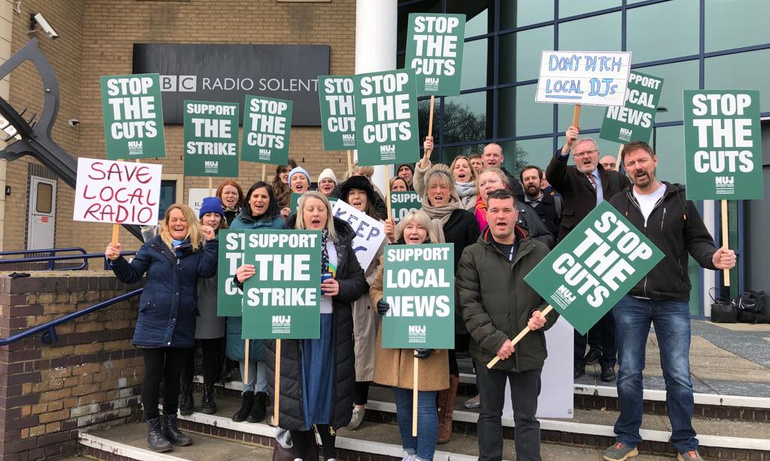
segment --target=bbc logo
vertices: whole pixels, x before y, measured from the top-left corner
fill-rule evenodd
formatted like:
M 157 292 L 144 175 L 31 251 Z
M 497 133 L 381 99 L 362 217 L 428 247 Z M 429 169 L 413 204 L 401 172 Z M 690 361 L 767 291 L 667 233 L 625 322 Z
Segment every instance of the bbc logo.
M 164 92 L 193 92 L 197 91 L 197 75 L 160 75 L 161 91 Z

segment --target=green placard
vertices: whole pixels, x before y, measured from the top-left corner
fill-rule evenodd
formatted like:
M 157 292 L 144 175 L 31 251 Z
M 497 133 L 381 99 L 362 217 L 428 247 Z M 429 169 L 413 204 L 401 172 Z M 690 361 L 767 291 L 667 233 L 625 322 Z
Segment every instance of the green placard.
M 383 318 L 382 348 L 411 348 L 454 349 L 454 250 L 452 244 L 428 244 L 426 245 L 389 245 L 385 247 L 383 275 L 383 298 L 391 307 Z
M 260 96 L 246 95 L 243 125 L 243 137 L 241 159 L 245 161 L 273 164 L 284 164 L 288 163 L 293 101 L 277 99 Z
M 537 292 L 559 312 L 579 333 L 584 334 L 663 258 L 662 252 L 610 205 L 604 200 L 576 226 L 524 279 Z
M 396 223 L 400 222 L 403 217 L 410 211 L 416 209 L 421 209 L 421 199 L 420 195 L 413 191 L 403 191 L 399 192 L 390 192 L 391 202 L 391 215 L 395 222 Z
M 764 190 L 763 181 L 759 90 L 685 90 L 684 95 L 684 128 L 687 198 L 691 200 L 722 199 L 762 199 Z
M 197 101 L 185 101 L 183 105 L 184 109 L 184 176 L 215 176 L 238 177 L 239 108 L 237 103 L 228 103 Z
M 316 339 L 320 337 L 321 267 L 321 232 L 298 230 L 272 230 L 251 232 L 245 242 L 245 261 L 255 266 L 256 274 L 244 283 L 242 339 L 278 339 L 282 338 L 301 339 Z
M 242 313 L 243 292 L 234 284 L 233 277 L 238 267 L 243 264 L 243 256 L 247 234 L 254 231 L 240 230 L 222 230 L 218 233 L 219 247 L 217 278 L 218 277 L 217 316 L 241 317 Z
M 649 142 L 653 129 L 657 107 L 659 102 L 663 84 L 662 78 L 636 72 L 630 72 L 624 106 L 613 106 L 606 109 L 600 133 L 600 138 L 623 144 L 633 141 L 640 141 Z
M 432 95 L 455 96 L 460 94 L 466 16 L 462 14 L 440 14 L 410 13 L 407 34 L 405 67 L 414 69 L 416 74 L 416 90 L 418 95 Z
M 165 146 L 163 116 L 159 78 L 159 74 L 135 74 L 137 75 L 101 76 L 100 81 L 105 137 L 106 158 L 112 160 L 125 159 L 160 158 L 165 157 Z
M 354 78 L 356 94 L 356 137 L 359 165 L 378 165 L 416 162 L 419 158 L 419 140 L 415 86 L 415 77 L 413 69 L 402 69 L 395 71 L 356 75 Z
M 352 77 L 338 76 L 319 76 L 319 97 L 324 150 L 336 150 L 355 149 L 356 145 L 355 128 L 355 100 L 354 81 Z

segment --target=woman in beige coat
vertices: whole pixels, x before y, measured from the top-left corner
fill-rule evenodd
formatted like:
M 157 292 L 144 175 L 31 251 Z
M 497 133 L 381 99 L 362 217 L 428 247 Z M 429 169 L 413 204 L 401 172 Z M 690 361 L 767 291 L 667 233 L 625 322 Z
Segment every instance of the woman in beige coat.
M 416 349 L 382 349 L 382 329 L 377 333 L 374 381 L 379 384 L 392 387 L 397 405 L 397 419 L 402 440 L 402 445 L 406 453 L 405 460 L 412 461 L 431 461 L 435 452 L 438 435 L 438 418 L 436 400 L 438 391 L 449 389 L 448 350 Z M 404 217 L 395 229 L 395 239 L 397 243 L 411 245 L 427 243 L 438 243 L 431 219 L 426 213 L 420 210 L 412 210 Z M 381 315 L 385 315 L 390 307 L 383 299 L 382 287 L 383 271 L 381 263 L 375 280 L 370 289 L 371 300 Z M 417 437 L 412 437 L 411 429 L 413 413 L 412 401 L 414 360 L 421 360 L 418 373 L 419 389 L 417 415 L 418 423 Z

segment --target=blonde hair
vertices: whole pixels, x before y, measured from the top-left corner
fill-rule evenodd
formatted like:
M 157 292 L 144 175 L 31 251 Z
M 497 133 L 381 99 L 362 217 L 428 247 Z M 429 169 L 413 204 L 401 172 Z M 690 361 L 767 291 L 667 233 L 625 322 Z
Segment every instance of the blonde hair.
M 184 239 L 189 239 L 192 246 L 193 251 L 198 251 L 202 247 L 204 240 L 204 236 L 202 231 L 200 222 L 196 217 L 195 212 L 187 205 L 183 203 L 175 203 L 168 207 L 164 215 L 163 221 L 161 224 L 160 236 L 169 248 L 173 249 L 173 240 L 170 234 L 169 226 L 170 214 L 173 210 L 177 209 L 181 211 L 188 225 L 188 232 Z
M 413 209 L 408 212 L 401 220 L 396 227 L 395 232 L 395 236 L 397 241 L 403 237 L 403 234 L 406 227 L 410 222 L 415 221 L 427 230 L 427 238 L 429 238 L 431 243 L 444 243 L 439 241 L 435 230 L 435 226 L 433 222 L 426 212 L 418 209 Z
M 478 178 L 476 172 L 472 166 L 469 157 L 463 155 L 459 155 L 454 158 L 450 165 L 450 170 L 454 176 L 454 171 L 457 160 L 464 160 L 467 162 L 471 175 L 471 182 L 476 183 Z
M 295 226 L 296 229 L 306 229 L 306 225 L 304 222 L 304 206 L 308 198 L 314 198 L 323 202 L 326 208 L 327 214 L 326 228 L 330 241 L 336 241 L 337 239 L 334 224 L 334 220 L 330 204 L 326 196 L 317 191 L 307 191 L 301 195 L 298 201 L 298 207 L 296 215 L 297 215 Z

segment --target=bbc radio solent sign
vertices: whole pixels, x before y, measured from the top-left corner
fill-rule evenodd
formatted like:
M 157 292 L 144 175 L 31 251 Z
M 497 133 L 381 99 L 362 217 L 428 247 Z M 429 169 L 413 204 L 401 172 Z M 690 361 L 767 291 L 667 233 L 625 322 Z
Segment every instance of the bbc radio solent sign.
M 213 101 L 237 103 L 242 104 L 247 94 L 294 101 L 292 124 L 296 126 L 321 126 L 317 76 L 329 74 L 329 45 L 239 45 L 191 44 L 134 44 L 133 73 L 160 73 L 160 86 L 163 103 L 163 121 L 168 124 L 182 124 L 184 116 L 183 100 Z

